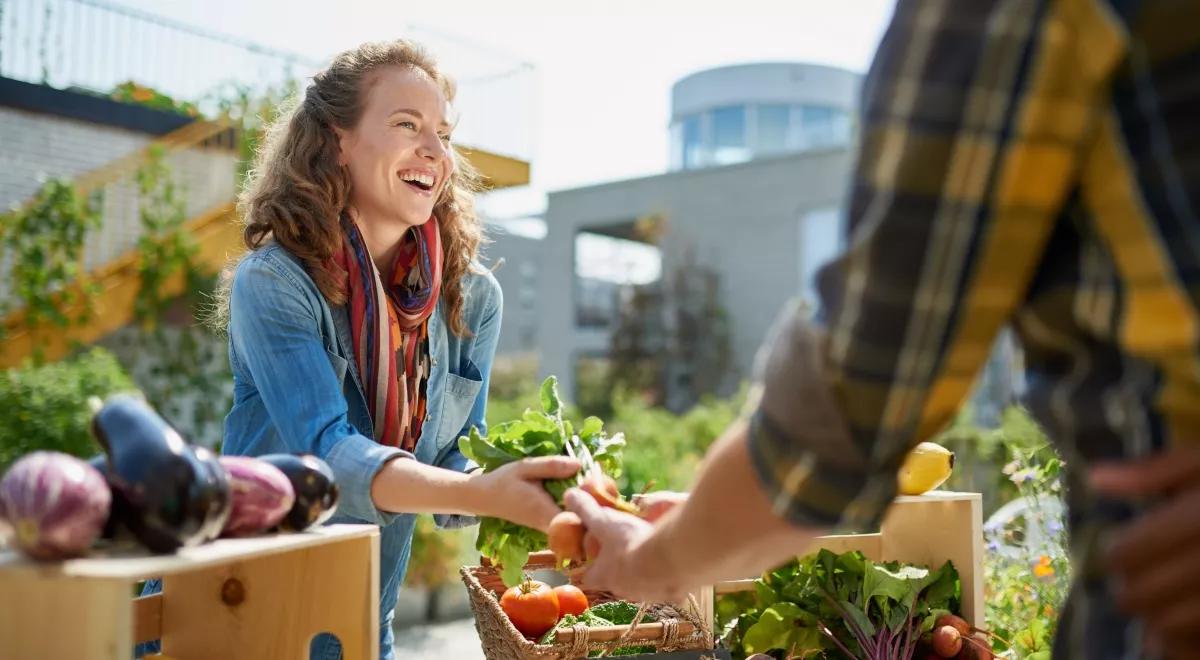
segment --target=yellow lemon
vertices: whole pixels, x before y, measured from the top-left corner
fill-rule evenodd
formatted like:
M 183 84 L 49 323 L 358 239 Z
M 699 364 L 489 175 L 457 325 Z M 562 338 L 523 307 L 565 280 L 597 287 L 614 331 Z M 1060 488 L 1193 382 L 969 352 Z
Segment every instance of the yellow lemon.
M 937 444 L 930 442 L 920 442 L 907 456 L 898 474 L 899 493 L 905 495 L 920 495 L 939 486 L 947 480 L 952 472 L 954 461 L 954 453 Z

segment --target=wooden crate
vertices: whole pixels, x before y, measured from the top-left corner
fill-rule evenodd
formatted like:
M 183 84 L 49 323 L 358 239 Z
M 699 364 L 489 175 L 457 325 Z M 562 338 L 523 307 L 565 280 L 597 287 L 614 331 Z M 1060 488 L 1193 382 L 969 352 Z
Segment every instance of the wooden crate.
M 801 556 L 824 548 L 837 553 L 856 550 L 875 561 L 898 561 L 938 568 L 947 560 L 952 561 L 960 576 L 962 588 L 962 613 L 965 619 L 977 625 L 984 625 L 983 570 L 982 499 L 980 494 L 942 491 L 931 491 L 923 496 L 899 496 L 887 514 L 878 533 L 851 535 L 835 535 L 819 537 L 810 548 L 800 550 Z M 719 583 L 703 590 L 697 595 L 711 630 L 715 595 L 753 590 L 753 578 Z
M 158 557 L 126 552 L 51 563 L 35 563 L 10 552 L 0 553 L 0 660 L 59 658 L 130 660 L 136 643 L 161 638 L 163 656 L 182 660 L 220 658 L 307 658 L 310 640 L 316 633 L 329 632 L 341 639 L 347 659 L 373 659 L 379 656 L 379 531 L 374 525 L 331 525 L 301 533 L 221 540 Z M 163 577 L 163 593 L 134 599 L 133 590 L 138 580 Z

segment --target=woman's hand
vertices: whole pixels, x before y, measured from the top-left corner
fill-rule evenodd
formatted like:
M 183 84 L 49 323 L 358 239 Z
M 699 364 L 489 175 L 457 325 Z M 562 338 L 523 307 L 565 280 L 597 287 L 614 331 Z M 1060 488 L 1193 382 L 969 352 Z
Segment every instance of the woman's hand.
M 561 510 L 541 484 L 543 480 L 568 478 L 579 472 L 580 464 L 574 459 L 563 456 L 548 456 L 525 459 L 507 464 L 487 473 L 472 474 L 470 478 L 472 488 L 475 492 L 476 514 L 501 518 L 541 531 L 546 531 L 552 518 Z

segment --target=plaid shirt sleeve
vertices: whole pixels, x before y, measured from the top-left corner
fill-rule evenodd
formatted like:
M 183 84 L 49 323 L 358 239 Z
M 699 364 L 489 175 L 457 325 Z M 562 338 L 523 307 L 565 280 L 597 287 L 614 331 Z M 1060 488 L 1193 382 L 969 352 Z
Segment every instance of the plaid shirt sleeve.
M 778 513 L 798 525 L 852 529 L 874 529 L 896 491 L 895 474 L 909 448 L 943 428 L 966 398 L 998 332 L 1021 303 L 1061 208 L 1074 187 L 1087 133 L 1099 118 L 1110 76 L 1124 49 L 1124 34 L 1104 8 L 1088 0 L 959 2 L 955 0 L 900 0 L 864 85 L 858 161 L 848 210 L 851 238 L 847 251 L 824 268 L 817 277 L 822 306 L 817 323 L 808 323 L 797 308 L 787 309 L 759 355 L 757 370 L 762 389 L 750 426 L 751 460 Z

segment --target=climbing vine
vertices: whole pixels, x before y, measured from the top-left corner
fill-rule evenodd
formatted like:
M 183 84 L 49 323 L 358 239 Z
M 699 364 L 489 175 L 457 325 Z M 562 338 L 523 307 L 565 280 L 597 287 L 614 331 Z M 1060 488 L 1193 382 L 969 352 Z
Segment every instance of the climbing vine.
M 48 322 L 61 329 L 86 322 L 91 318 L 93 300 L 99 289 L 94 283 L 77 281 L 81 273 L 82 256 L 88 232 L 100 225 L 101 195 L 81 196 L 70 182 L 52 178 L 44 183 L 31 202 L 2 216 L 0 240 L 8 283 L 0 299 L 0 318 L 7 318 L 12 311 L 22 310 L 19 327 L 24 327 L 34 338 L 33 361 L 38 364 L 44 361 L 43 342 L 36 341 Z M 7 324 L 0 324 L 0 339 L 8 332 Z
M 219 353 L 224 346 L 197 320 L 216 286 L 216 274 L 198 263 L 199 245 L 185 231 L 186 199 L 166 162 L 164 150 L 152 149 L 146 162 L 136 173 L 139 201 L 139 215 L 142 232 L 137 245 L 140 288 L 135 305 L 136 332 L 132 340 L 137 349 L 130 358 L 135 362 L 134 375 L 147 397 L 161 413 L 194 438 L 213 435 L 211 426 L 218 422 L 227 408 L 228 398 L 225 392 L 230 379 L 226 362 Z M 178 278 L 183 278 L 182 296 L 168 295 Z

